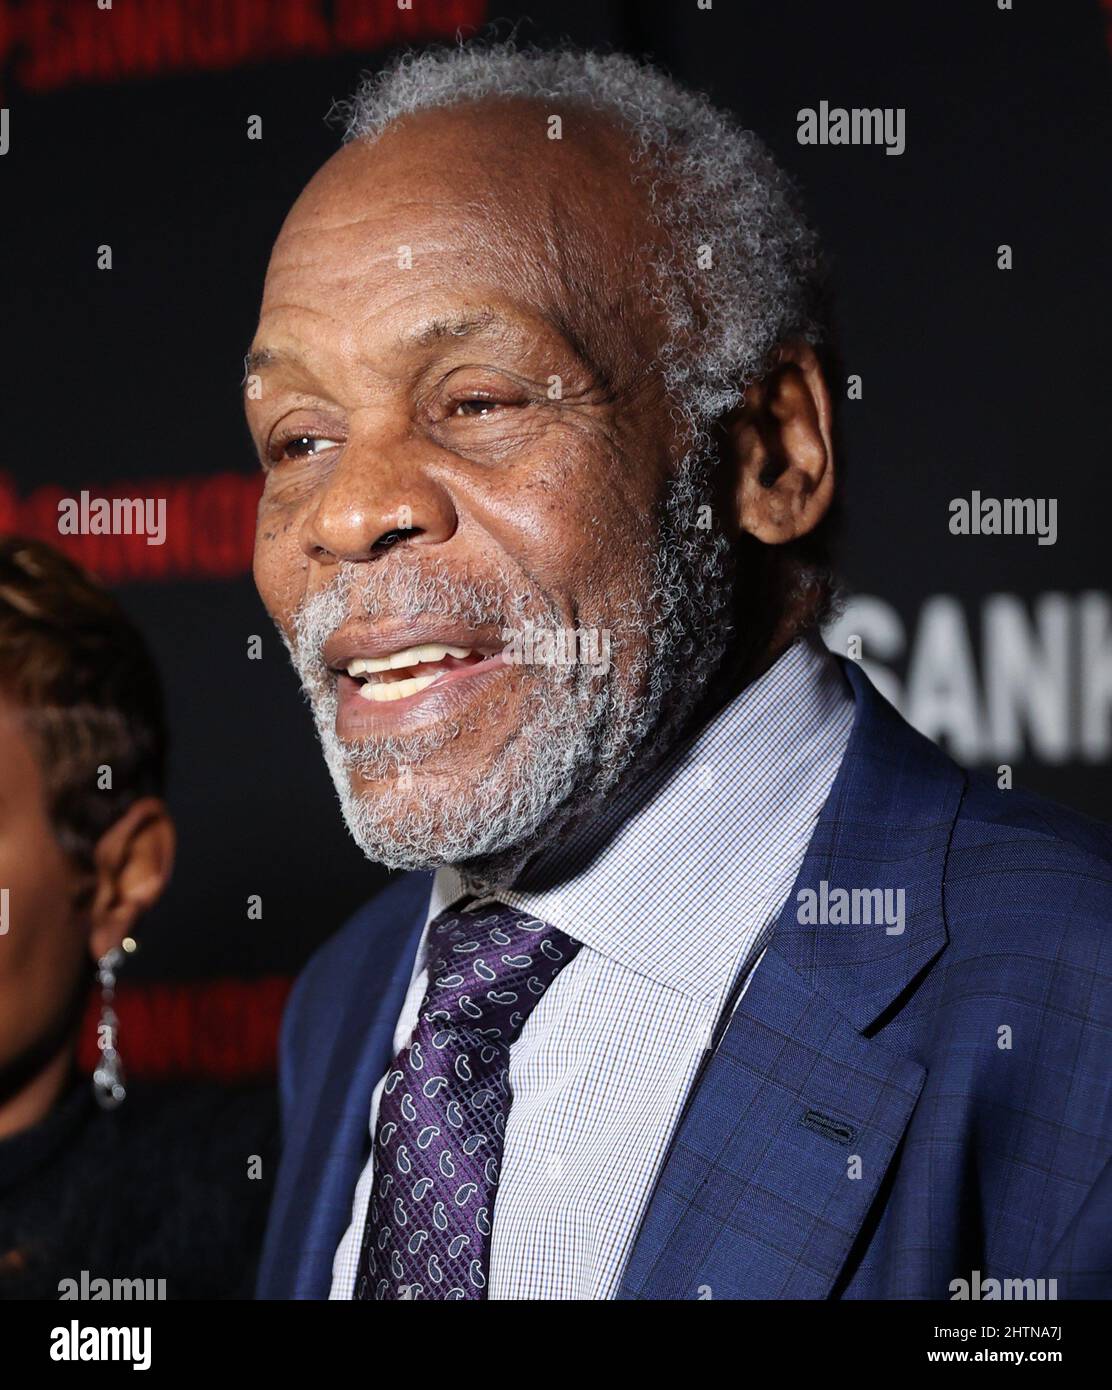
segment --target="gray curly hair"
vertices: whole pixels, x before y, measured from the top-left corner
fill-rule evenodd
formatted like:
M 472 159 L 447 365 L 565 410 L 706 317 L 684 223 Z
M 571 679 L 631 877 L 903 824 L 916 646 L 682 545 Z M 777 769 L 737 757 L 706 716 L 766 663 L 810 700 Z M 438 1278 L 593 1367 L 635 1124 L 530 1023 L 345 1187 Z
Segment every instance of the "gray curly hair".
M 373 140 L 392 122 L 409 113 L 492 97 L 538 98 L 603 111 L 632 136 L 635 169 L 650 180 L 655 218 L 670 233 L 671 261 L 655 267 L 674 337 L 664 369 L 666 386 L 696 424 L 705 425 L 738 403 L 745 385 L 767 370 L 774 347 L 788 337 L 819 340 L 820 261 L 817 238 L 804 219 L 793 186 L 759 139 L 700 94 L 686 89 L 655 67 L 627 55 L 562 48 L 550 51 L 519 47 L 510 41 L 486 46 L 463 46 L 404 53 L 383 71 L 366 77 L 352 99 L 337 108 L 346 125 L 345 140 Z M 698 351 L 678 351 L 678 343 L 698 341 Z

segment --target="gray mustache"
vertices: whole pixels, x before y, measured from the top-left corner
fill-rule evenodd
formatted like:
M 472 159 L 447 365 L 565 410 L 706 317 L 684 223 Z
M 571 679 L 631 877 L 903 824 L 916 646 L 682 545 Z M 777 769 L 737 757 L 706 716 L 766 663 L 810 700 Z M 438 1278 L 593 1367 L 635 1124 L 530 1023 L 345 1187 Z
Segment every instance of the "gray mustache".
M 451 573 L 440 563 L 430 569 L 377 571 L 354 563 L 344 563 L 333 581 L 295 610 L 293 621 L 293 641 L 287 642 L 299 668 L 319 660 L 321 646 L 338 628 L 353 618 L 414 618 L 425 615 L 449 618 L 476 626 L 508 627 L 526 609 L 530 594 L 488 580 L 476 581 Z

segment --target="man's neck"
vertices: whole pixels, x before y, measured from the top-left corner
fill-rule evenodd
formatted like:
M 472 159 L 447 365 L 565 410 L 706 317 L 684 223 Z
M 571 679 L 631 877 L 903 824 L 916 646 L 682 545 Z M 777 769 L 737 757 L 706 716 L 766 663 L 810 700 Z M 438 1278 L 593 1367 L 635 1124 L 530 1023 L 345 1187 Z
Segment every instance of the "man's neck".
M 650 735 L 644 748 L 602 800 L 608 807 L 620 800 L 636 803 L 640 789 L 651 783 L 665 763 L 710 724 L 732 700 L 767 671 L 795 639 L 794 635 L 784 639 L 775 649 L 764 647 L 756 657 L 736 648 L 709 682 L 698 702 L 681 722 L 654 737 Z M 530 891 L 543 891 L 556 886 L 561 877 L 566 847 L 589 826 L 597 822 L 603 802 L 593 798 L 561 822 L 558 835 L 546 835 L 545 843 L 524 861 L 513 879 L 513 886 Z M 593 848 L 601 854 L 607 846 L 601 839 Z M 475 891 L 484 892 L 484 884 L 472 885 Z

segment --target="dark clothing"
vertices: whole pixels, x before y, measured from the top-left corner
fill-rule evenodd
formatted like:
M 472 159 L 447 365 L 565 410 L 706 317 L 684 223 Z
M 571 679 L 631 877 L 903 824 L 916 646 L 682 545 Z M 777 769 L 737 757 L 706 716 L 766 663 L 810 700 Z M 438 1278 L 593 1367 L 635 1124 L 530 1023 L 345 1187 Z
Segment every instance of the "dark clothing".
M 61 1281 L 88 1279 L 164 1279 L 166 1298 L 249 1298 L 277 1159 L 278 1125 L 275 1095 L 271 1089 L 133 1085 L 120 1108 L 106 1113 L 95 1103 L 88 1078 L 79 1080 L 40 1125 L 0 1141 L 0 1298 L 59 1299 Z

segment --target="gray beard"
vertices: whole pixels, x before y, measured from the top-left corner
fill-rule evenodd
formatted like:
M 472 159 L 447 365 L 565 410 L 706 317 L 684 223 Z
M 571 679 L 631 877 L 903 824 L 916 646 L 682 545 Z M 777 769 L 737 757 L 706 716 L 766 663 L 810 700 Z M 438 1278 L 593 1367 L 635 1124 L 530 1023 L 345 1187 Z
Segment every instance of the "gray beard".
M 526 862 L 604 800 L 629 771 L 657 757 L 683 727 L 720 664 L 732 637 L 732 597 L 735 569 L 728 541 L 716 527 L 700 531 L 694 523 L 710 504 L 708 457 L 692 454 L 680 466 L 662 506 L 648 595 L 642 603 L 626 602 L 608 624 L 620 654 L 623 634 L 650 634 L 647 652 L 622 671 L 620 661 L 600 675 L 584 664 L 523 667 L 521 724 L 484 773 L 449 800 L 434 779 L 422 779 L 422 763 L 468 731 L 464 725 L 444 720 L 434 729 L 343 744 L 336 735 L 337 683 L 320 656 L 323 643 L 352 613 L 393 618 L 431 614 L 479 626 L 554 628 L 562 621 L 556 611 L 528 611 L 524 593 L 450 574 L 438 563 L 419 571 L 341 564 L 336 580 L 298 610 L 287 646 L 312 710 L 318 734 L 349 832 L 368 858 L 391 869 L 429 869 L 451 864 L 473 891 L 495 891 L 512 883 Z M 352 789 L 353 777 L 391 784 L 370 796 Z

